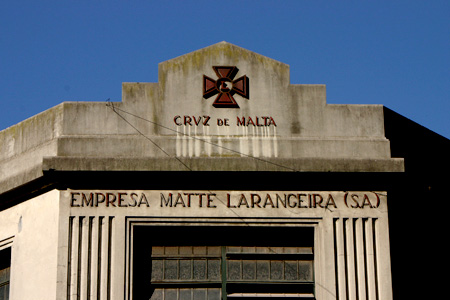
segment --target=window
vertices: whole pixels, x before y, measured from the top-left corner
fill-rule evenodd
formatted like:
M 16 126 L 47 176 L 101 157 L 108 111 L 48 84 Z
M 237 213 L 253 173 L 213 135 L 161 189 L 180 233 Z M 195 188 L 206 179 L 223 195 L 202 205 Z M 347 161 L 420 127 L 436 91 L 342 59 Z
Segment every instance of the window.
M 9 298 L 10 273 L 11 255 L 11 248 L 5 248 L 7 249 L 0 250 L 0 300 L 8 300 Z
M 134 267 L 135 289 L 135 299 L 167 300 L 209 300 L 242 299 L 314 299 L 314 264 L 313 229 L 302 227 L 222 227 L 218 226 L 204 227 L 174 227 L 135 228 Z M 146 260 L 144 253 L 148 255 Z

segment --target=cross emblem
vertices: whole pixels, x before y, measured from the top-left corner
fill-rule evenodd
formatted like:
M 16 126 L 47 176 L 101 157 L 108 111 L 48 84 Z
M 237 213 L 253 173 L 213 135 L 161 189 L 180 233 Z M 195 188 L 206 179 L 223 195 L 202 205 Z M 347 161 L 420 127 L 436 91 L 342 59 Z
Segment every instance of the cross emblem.
M 214 107 L 219 108 L 240 108 L 233 96 L 236 93 L 249 100 L 249 78 L 245 75 L 235 80 L 234 79 L 239 70 L 236 66 L 212 66 L 218 78 L 217 81 L 205 75 L 203 77 L 203 98 L 207 99 L 217 94 L 218 94 L 213 104 Z

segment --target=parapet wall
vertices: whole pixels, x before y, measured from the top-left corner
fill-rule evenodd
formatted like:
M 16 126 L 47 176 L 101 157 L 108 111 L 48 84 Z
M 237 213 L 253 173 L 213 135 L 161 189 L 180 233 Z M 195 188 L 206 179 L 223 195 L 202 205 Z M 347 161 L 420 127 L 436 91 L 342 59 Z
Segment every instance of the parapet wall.
M 109 170 L 104 161 L 110 160 L 112 169 L 134 170 L 145 164 L 149 170 L 173 170 L 172 164 L 162 163 L 162 159 L 179 159 L 190 171 L 189 165 L 196 166 L 195 170 L 223 170 L 223 166 L 229 166 L 228 171 L 243 170 L 235 162 L 249 160 L 247 171 L 260 170 L 252 164 L 255 159 L 260 163 L 281 162 L 288 163 L 291 171 L 365 171 L 364 166 L 374 165 L 374 161 L 381 162 L 378 171 L 403 171 L 403 160 L 391 158 L 389 141 L 384 136 L 383 105 L 331 105 L 326 103 L 326 89 L 324 85 L 310 85 L 290 84 L 288 65 L 225 42 L 205 48 L 159 64 L 159 83 L 123 83 L 122 102 L 101 103 L 89 102 L 66 102 L 0 132 L 0 182 L 4 191 L 41 176 L 43 163 L 48 168 L 61 168 L 70 158 L 75 162 L 92 161 L 85 165 L 86 170 L 95 170 L 101 165 L 102 170 Z M 147 160 L 153 162 L 148 164 L 118 163 L 134 159 L 141 162 Z M 64 159 L 64 164 L 58 165 L 56 158 Z M 323 167 L 323 161 L 327 161 L 328 168 Z M 227 159 L 235 161 L 223 164 Z M 304 161 L 309 161 L 307 169 Z M 373 166 L 366 170 L 373 171 Z

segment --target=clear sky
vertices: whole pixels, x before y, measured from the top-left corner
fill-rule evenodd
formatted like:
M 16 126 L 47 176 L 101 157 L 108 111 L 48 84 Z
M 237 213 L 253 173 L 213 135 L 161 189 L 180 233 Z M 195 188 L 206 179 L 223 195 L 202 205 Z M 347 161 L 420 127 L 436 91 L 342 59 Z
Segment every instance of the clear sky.
M 450 0 L 333 1 L 303 0 L 176 1 L 100 0 L 38 0 L 3 0 L 0 4 L 0 131 L 64 101 L 121 101 L 121 82 L 157 82 L 158 63 L 222 41 L 226 41 L 290 65 L 292 84 L 325 84 L 327 88 L 327 102 L 341 104 L 382 104 L 410 119 L 450 139 Z

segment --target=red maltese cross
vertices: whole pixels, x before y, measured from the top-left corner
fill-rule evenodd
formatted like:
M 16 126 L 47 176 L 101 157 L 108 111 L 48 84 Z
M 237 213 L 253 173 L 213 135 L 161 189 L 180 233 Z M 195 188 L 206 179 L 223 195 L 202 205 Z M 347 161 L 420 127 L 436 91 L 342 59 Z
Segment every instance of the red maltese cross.
M 214 107 L 219 108 L 239 108 L 239 106 L 233 97 L 235 93 L 249 100 L 249 79 L 245 75 L 235 80 L 234 79 L 239 70 L 234 66 L 212 66 L 213 69 L 219 79 L 215 80 L 205 75 L 203 77 L 203 98 L 207 99 L 214 95 L 218 94 L 213 104 Z

